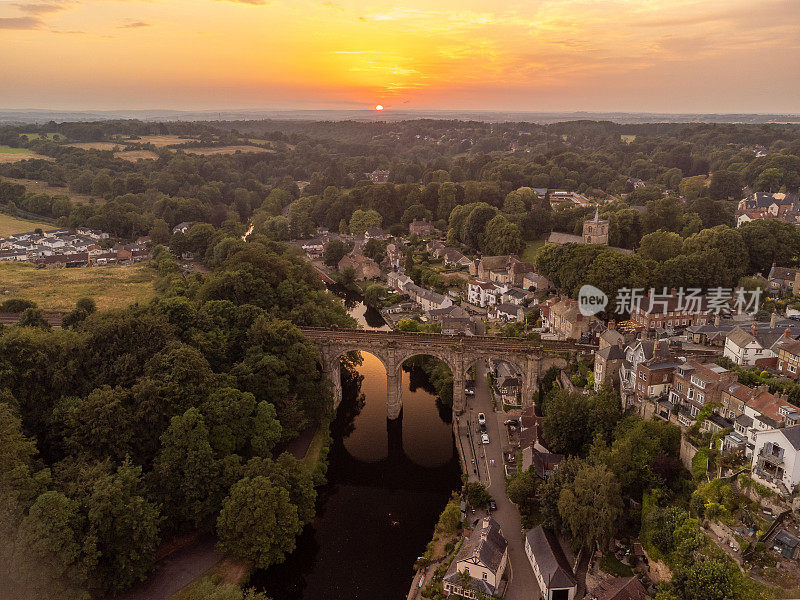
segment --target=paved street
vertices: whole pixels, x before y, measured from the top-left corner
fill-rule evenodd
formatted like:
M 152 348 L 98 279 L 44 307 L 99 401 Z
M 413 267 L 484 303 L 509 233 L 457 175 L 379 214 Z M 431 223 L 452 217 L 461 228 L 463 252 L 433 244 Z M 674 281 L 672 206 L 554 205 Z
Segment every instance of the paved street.
M 476 454 L 476 467 L 480 481 L 485 484 L 498 506 L 493 515 L 500 525 L 509 545 L 509 560 L 511 580 L 504 597 L 509 600 L 531 600 L 540 598 L 538 586 L 524 550 L 524 541 L 520 514 L 516 507 L 506 496 L 503 463 L 503 449 L 506 443 L 506 436 L 504 422 L 506 417 L 502 410 L 495 412 L 492 407 L 491 397 L 487 380 L 487 366 L 485 361 L 478 361 L 476 368 L 476 381 L 475 396 L 469 398 L 469 410 L 461 417 L 462 421 L 469 418 L 471 442 L 465 434 L 466 424 L 462 422 L 461 439 L 467 463 L 473 459 L 473 449 Z M 481 445 L 477 419 L 478 412 L 484 412 L 487 419 L 487 430 L 491 444 Z M 475 480 L 475 472 L 470 474 L 471 480 Z

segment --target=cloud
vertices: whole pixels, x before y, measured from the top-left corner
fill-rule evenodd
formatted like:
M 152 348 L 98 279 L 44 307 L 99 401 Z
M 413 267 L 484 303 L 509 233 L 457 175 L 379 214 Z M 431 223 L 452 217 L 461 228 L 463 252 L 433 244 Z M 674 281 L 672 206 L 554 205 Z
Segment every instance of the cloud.
M 150 27 L 152 24 L 142 21 L 132 21 L 134 22 L 129 22 L 125 24 L 119 25 L 118 28 L 125 28 L 132 29 Z
M 25 16 L 27 17 L 18 17 L 0 18 L 0 29 L 23 30 L 31 30 L 41 28 L 42 22 L 38 17 Z
M 51 2 L 47 3 L 24 3 L 23 2 L 12 4 L 20 10 L 29 14 L 38 15 L 61 11 L 66 9 L 69 3 L 66 2 L 58 3 Z

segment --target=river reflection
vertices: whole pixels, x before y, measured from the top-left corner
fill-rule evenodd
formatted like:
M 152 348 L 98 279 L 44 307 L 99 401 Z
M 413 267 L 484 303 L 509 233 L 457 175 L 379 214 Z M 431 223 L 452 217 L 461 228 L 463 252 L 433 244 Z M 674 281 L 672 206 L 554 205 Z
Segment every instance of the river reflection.
M 331 429 L 333 439 L 329 457 L 328 484 L 320 490 L 316 518 L 299 539 L 296 551 L 281 565 L 254 574 L 252 583 L 275 600 L 405 599 L 413 574 L 413 563 L 424 551 L 439 515 L 452 491 L 460 486 L 460 471 L 452 433 L 450 409 L 436 401 L 424 371 L 403 372 L 403 412 L 400 420 L 386 421 L 386 374 L 382 362 L 372 354 L 362 353 L 363 362 L 357 366 L 357 377 L 343 377 L 343 400 Z M 359 307 L 353 306 L 350 314 L 359 319 Z

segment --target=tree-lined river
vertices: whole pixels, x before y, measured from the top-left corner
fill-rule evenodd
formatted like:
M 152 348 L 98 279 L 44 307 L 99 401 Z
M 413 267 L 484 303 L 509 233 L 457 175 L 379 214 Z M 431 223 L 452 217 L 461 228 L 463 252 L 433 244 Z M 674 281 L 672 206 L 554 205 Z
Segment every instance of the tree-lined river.
M 253 583 L 276 600 L 364 600 L 405 598 L 413 575 L 413 564 L 431 538 L 435 524 L 452 491 L 460 486 L 460 470 L 452 433 L 450 408 L 437 403 L 423 371 L 404 372 L 403 412 L 401 419 L 389 423 L 386 418 L 386 372 L 380 359 L 363 352 L 363 363 L 357 367 L 360 379 L 344 386 L 343 400 L 331 429 L 333 441 L 329 458 L 328 484 L 320 490 L 316 520 L 307 527 L 298 541 L 297 549 L 284 563 L 254 576 Z M 351 303 L 349 312 L 366 328 L 385 327 L 379 313 L 359 303 Z

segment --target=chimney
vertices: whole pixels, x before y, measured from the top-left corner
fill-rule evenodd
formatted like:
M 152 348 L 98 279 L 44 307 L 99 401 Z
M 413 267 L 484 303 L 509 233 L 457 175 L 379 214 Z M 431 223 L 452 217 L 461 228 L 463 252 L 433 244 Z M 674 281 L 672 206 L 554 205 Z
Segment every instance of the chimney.
M 610 330 L 614 330 L 616 327 L 616 323 L 614 319 L 612 318 L 608 323 L 608 329 Z
M 750 333 L 754 336 L 756 336 L 758 332 L 758 325 L 756 321 L 754 320 L 751 325 L 750 329 Z
M 793 337 L 792 336 L 792 331 L 790 326 L 787 326 L 784 332 L 783 336 L 789 338 Z
M 714 321 L 714 326 L 719 328 L 720 324 L 721 317 L 719 313 L 718 312 L 715 316 Z
M 777 312 L 773 311 L 770 318 L 770 329 L 774 329 L 776 327 L 777 319 Z

